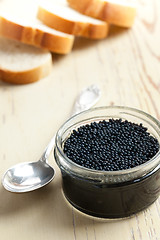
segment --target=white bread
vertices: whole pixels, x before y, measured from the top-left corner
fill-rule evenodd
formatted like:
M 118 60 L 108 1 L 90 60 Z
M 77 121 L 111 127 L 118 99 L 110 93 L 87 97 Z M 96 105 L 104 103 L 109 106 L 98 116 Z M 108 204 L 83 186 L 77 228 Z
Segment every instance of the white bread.
M 76 10 L 84 14 L 107 22 L 113 24 L 123 27 L 130 27 L 133 25 L 136 14 L 136 5 L 135 0 L 67 0 L 70 6 L 71 7 Z
M 45 50 L 28 45 L 19 42 L 14 40 L 6 39 L 1 37 L 0 40 L 0 80 L 15 84 L 25 84 L 34 82 L 48 75 L 50 72 L 52 68 L 52 58 L 51 53 Z
M 0 13 L 0 36 L 6 37 L 12 39 L 17 40 L 21 42 L 46 49 L 52 52 L 58 53 L 61 54 L 66 54 L 70 52 L 72 48 L 74 40 L 74 36 L 60 32 L 50 28 L 43 24 L 35 18 L 26 19 L 25 17 L 20 17 L 15 14 Z
M 65 0 L 59 0 L 57 1 L 53 0 L 51 1 L 47 1 L 40 3 L 37 16 L 41 21 L 50 27 L 63 32 L 75 35 L 76 36 L 81 36 L 93 39 L 99 39 L 107 37 L 109 25 L 105 22 L 95 19 L 89 17 L 79 13 L 76 11 L 70 8 Z

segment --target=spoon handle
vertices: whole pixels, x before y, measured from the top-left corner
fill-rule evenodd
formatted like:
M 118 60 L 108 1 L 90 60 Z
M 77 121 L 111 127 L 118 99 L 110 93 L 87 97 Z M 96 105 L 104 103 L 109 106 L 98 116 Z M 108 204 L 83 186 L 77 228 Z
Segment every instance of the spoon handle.
M 101 93 L 99 88 L 96 85 L 92 85 L 82 90 L 78 97 L 77 97 L 72 109 L 71 116 L 72 116 L 90 108 L 94 105 L 96 104 L 100 97 Z M 40 159 L 41 161 L 46 162 L 47 162 L 49 156 L 52 150 L 55 143 L 55 134 L 50 141 Z

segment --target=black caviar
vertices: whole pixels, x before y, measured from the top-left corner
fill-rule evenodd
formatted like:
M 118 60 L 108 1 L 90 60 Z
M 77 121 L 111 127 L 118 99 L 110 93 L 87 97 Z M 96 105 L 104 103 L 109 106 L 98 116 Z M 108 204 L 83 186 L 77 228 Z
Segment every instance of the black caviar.
M 78 164 L 84 167 L 96 170 L 107 171 L 115 171 L 129 169 L 135 167 L 144 163 L 149 160 L 154 156 L 155 156 L 159 149 L 159 144 L 157 139 L 153 137 L 141 123 L 139 124 L 133 123 L 126 120 L 122 122 L 122 119 L 110 119 L 107 121 L 105 120 L 84 125 L 73 131 L 72 133 L 64 143 L 64 152 L 69 159 Z

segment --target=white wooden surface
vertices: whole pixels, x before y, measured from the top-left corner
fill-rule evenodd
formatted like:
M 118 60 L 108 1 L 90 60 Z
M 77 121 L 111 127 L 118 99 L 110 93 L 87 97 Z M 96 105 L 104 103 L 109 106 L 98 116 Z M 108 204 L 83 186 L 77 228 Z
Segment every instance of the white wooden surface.
M 25 161 L 36 161 L 39 157 L 52 136 L 69 115 L 75 98 L 82 88 L 94 83 L 100 87 L 102 92 L 102 97 L 96 106 L 113 105 L 122 105 L 139 108 L 151 114 L 155 117 L 160 120 L 160 93 L 160 4 L 160 0 L 139 0 L 139 7 L 137 17 L 134 25 L 132 29 L 128 30 L 112 27 L 108 38 L 100 41 L 93 41 L 85 39 L 77 38 L 72 52 L 68 56 L 53 55 L 54 63 L 51 75 L 34 84 L 20 86 L 16 86 L 0 82 L 0 178 L 2 177 L 5 170 L 14 164 Z M 61 239 L 70 240 L 160 240 L 160 198 L 151 206 L 146 210 L 131 218 L 111 222 L 98 220 L 89 218 L 81 214 L 71 207 L 65 200 L 62 194 L 60 172 L 54 161 L 52 154 L 49 160 L 50 164 L 56 168 L 56 177 L 54 181 L 44 188 L 30 193 L 22 194 L 14 194 L 6 191 L 0 185 L 0 239 L 5 240 L 17 240 L 21 239 L 26 240 L 30 239 L 35 240 L 57 240 Z M 0 4 L 4 3 L 8 0 L 1 0 Z

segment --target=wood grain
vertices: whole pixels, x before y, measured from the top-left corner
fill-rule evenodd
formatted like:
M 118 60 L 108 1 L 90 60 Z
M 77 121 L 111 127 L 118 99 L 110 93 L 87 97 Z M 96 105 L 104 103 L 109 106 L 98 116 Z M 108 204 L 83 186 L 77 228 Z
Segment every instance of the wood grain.
M 123 29 L 112 25 L 108 38 L 100 41 L 93 41 L 81 38 L 77 38 L 72 51 L 70 55 L 62 56 L 53 54 L 53 70 L 50 76 L 36 83 L 22 86 L 16 86 L 0 82 L 0 159 L 1 163 L 0 172 L 0 177 L 2 177 L 5 170 L 12 165 L 24 161 L 34 161 L 38 159 L 50 139 L 60 126 L 69 116 L 74 100 L 81 89 L 93 83 L 99 85 L 103 94 L 97 106 L 112 105 L 123 105 L 138 108 L 145 111 L 160 120 L 160 111 L 159 107 L 160 99 L 160 0 L 139 0 L 136 20 L 132 29 Z M 61 239 L 70 240 L 160 240 L 160 198 L 146 210 L 130 218 L 112 221 L 104 221 L 89 217 L 80 213 L 69 205 L 65 199 L 61 190 L 61 181 L 60 172 L 53 159 L 53 155 L 50 155 L 49 163 L 56 168 L 56 177 L 54 181 L 44 188 L 27 194 L 13 194 L 6 191 L 0 185 L 0 231 L 1 239 L 6 240 L 12 239 L 15 240 L 21 239 L 26 240 L 31 239 L 40 240 L 45 239 L 49 240 L 53 239 L 57 240 Z M 0 7 L 7 3 L 11 7 L 17 6 L 14 1 L 4 0 L 0 0 Z

